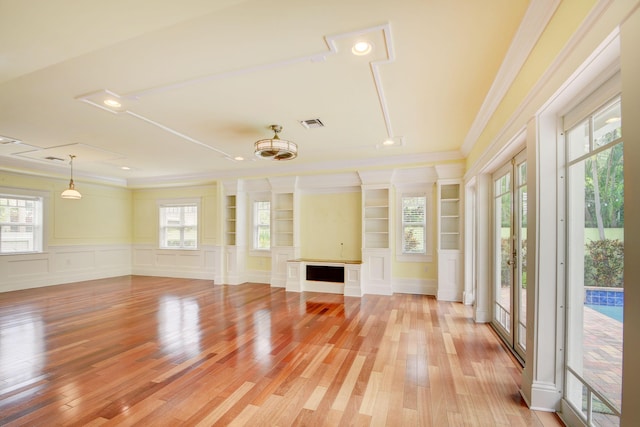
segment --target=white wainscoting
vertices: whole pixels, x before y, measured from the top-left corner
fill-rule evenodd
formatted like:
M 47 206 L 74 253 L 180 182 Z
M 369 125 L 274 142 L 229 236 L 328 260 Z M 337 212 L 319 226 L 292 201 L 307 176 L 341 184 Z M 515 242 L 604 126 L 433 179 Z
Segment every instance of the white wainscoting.
M 362 294 L 389 295 L 393 294 L 392 286 L 391 265 L 391 249 L 362 249 Z
M 7 254 L 0 256 L 0 292 L 17 290 L 90 280 L 127 275 L 131 274 L 131 245 L 74 245 L 72 246 L 49 246 L 46 252 L 34 254 Z
M 438 289 L 437 279 L 417 279 L 393 278 L 392 281 L 393 293 L 400 293 L 436 296 Z
M 160 249 L 152 245 L 133 245 L 131 262 L 132 266 L 132 274 L 141 275 L 212 280 L 218 284 L 222 281 L 221 270 L 221 263 L 222 255 L 221 248 L 217 246 L 204 246 L 196 250 L 182 250 Z

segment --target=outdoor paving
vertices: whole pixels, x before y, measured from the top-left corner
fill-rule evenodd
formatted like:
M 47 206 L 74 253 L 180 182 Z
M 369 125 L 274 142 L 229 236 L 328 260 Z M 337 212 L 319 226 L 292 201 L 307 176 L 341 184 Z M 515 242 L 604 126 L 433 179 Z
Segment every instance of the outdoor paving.
M 623 323 L 609 317 L 586 306 L 584 306 L 584 334 L 583 338 L 584 360 L 584 378 L 617 407 L 620 408 L 621 402 L 622 358 L 622 341 Z

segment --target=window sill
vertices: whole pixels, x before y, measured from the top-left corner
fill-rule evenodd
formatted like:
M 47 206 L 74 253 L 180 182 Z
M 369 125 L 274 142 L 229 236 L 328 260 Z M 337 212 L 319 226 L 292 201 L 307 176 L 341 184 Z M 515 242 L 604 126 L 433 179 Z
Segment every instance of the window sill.
M 37 255 L 45 255 L 48 253 L 44 251 L 30 251 L 28 252 L 6 252 L 0 253 L 0 256 L 18 256 Z

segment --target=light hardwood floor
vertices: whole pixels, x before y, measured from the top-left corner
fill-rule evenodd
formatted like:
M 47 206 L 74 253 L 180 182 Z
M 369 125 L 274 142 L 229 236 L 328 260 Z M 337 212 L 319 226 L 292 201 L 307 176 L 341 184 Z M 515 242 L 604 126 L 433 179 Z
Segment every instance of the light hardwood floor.
M 538 426 L 561 425 L 555 415 L 529 411 L 518 393 L 521 368 L 504 349 L 488 325 L 473 324 L 470 308 L 457 303 L 438 302 L 432 297 L 408 295 L 350 297 L 315 293 L 291 293 L 264 285 L 214 286 L 212 281 L 128 276 L 0 294 L 0 425 L 70 425 L 132 425 L 337 426 L 341 425 L 374 426 Z

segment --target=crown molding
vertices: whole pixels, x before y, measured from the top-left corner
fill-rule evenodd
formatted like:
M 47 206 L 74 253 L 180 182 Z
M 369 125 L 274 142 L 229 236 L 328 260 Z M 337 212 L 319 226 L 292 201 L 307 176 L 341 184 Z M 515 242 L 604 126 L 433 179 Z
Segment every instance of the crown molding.
M 68 163 L 57 165 L 50 165 L 38 163 L 29 160 L 25 160 L 14 157 L 7 156 L 2 158 L 3 163 L 0 167 L 0 171 L 3 171 L 47 178 L 68 180 L 70 171 Z M 74 181 L 83 180 L 95 183 L 121 187 L 127 187 L 127 181 L 123 179 L 89 174 L 74 170 Z
M 484 130 L 487 124 L 514 81 L 560 3 L 560 0 L 532 0 L 506 54 L 504 60 L 470 129 L 461 147 L 461 151 L 465 157 L 470 153 L 474 145 Z
M 576 85 L 576 81 L 591 82 L 601 73 L 613 70 L 617 65 L 612 65 L 612 61 L 619 61 L 619 27 L 616 27 L 570 75 L 562 84 L 549 95 L 545 97 L 545 93 L 549 92 L 548 87 L 553 84 L 554 80 L 588 34 L 602 18 L 613 0 L 600 0 L 594 7 L 554 60 L 513 113 L 477 160 L 469 167 L 465 176 L 468 178 L 485 169 L 492 159 L 499 155 L 506 145 L 518 138 L 526 125 L 528 114 L 534 115 L 545 111 L 548 106 L 559 102 L 559 97 L 569 97 L 569 88 L 581 90 L 585 85 Z M 542 96 L 545 100 L 536 106 Z

